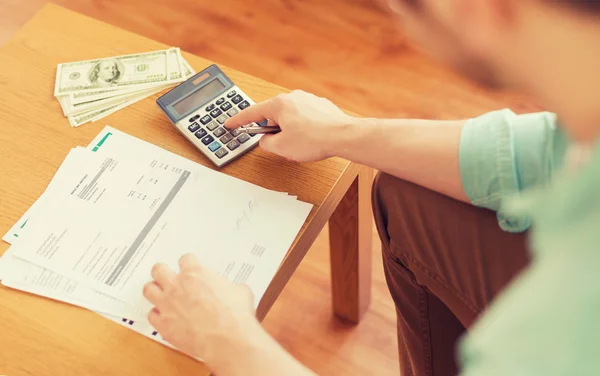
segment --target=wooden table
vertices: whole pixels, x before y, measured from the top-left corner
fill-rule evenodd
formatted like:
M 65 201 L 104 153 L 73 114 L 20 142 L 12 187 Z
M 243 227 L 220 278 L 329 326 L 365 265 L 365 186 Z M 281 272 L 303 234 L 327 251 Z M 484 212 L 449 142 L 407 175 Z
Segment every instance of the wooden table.
M 72 147 L 87 145 L 105 125 L 109 125 L 209 167 L 214 167 L 174 129 L 155 104 L 156 95 L 101 120 L 72 129 L 52 94 L 57 63 L 161 49 L 168 46 L 53 5 L 47 5 L 5 45 L 0 48 L 0 231 L 3 235 L 42 193 L 61 162 Z M 370 296 L 370 261 L 371 227 L 370 190 L 372 170 L 335 157 L 318 163 L 297 164 L 264 152 L 258 148 L 220 171 L 270 189 L 287 192 L 313 204 L 314 208 L 259 305 L 257 316 L 263 319 L 319 233 L 329 220 L 331 259 L 333 311 L 341 319 L 356 323 L 368 307 Z M 90 311 L 0 287 L 0 373 L 12 376 L 73 374 L 92 375 L 196 375 L 208 372 L 205 366 L 190 358 L 113 323 Z M 226 67 L 220 66 L 254 101 L 262 101 L 287 90 Z M 184 56 L 197 71 L 213 62 L 183 52 Z M 0 242 L 0 255 L 6 251 L 8 244 Z

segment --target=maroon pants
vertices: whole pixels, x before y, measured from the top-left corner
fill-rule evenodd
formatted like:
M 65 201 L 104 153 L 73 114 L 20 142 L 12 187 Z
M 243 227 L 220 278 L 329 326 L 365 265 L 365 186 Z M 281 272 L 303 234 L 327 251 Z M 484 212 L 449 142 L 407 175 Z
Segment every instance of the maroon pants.
M 495 213 L 466 204 L 386 174 L 378 174 L 373 189 L 373 206 L 376 225 L 381 238 L 385 274 L 388 286 L 396 307 L 399 352 L 401 375 L 430 375 L 441 376 L 458 374 L 456 342 L 490 303 L 494 297 L 528 262 L 524 235 L 507 233 L 501 230 L 497 223 Z

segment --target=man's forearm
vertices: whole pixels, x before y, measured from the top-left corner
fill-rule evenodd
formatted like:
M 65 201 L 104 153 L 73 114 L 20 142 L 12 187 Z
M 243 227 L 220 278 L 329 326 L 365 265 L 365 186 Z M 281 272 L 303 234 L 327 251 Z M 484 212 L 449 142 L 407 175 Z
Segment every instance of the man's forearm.
M 469 202 L 462 185 L 459 164 L 459 154 L 460 134 L 466 121 L 439 121 L 417 120 L 383 119 L 367 119 L 357 118 L 340 136 L 335 152 L 338 156 L 379 170 L 465 202 Z
M 289 354 L 270 336 L 256 320 L 251 320 L 241 329 L 237 331 L 238 335 L 229 337 L 222 343 L 214 344 L 216 352 L 207 361 L 217 376 L 236 376 L 240 375 L 249 376 L 275 375 L 298 376 L 316 376 L 312 372 Z

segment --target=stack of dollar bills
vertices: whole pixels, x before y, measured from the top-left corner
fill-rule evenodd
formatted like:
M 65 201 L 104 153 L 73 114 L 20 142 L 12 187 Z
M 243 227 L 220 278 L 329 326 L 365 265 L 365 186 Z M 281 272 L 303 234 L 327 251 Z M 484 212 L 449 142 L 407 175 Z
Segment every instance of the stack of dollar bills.
M 163 90 L 174 86 L 184 81 L 195 73 L 182 56 L 179 48 L 174 47 L 169 49 L 150 52 L 59 64 L 57 68 L 57 73 L 55 85 L 55 95 L 71 125 L 77 127 L 90 121 L 96 121 L 117 111 Z

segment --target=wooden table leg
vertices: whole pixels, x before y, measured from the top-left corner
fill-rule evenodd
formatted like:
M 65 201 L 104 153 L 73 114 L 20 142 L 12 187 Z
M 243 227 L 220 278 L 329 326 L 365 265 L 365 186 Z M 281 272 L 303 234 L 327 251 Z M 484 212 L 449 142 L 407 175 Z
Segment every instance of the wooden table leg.
M 370 304 L 371 280 L 371 266 L 372 224 L 371 189 L 373 178 L 373 169 L 364 167 L 354 181 L 329 220 L 333 310 L 335 315 L 342 320 L 354 323 L 358 323 Z

